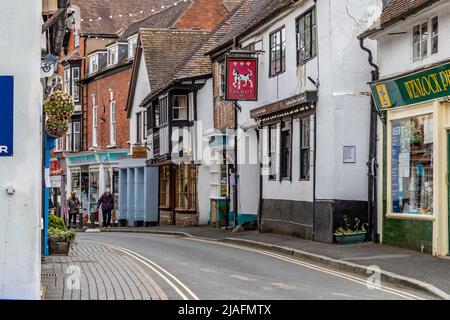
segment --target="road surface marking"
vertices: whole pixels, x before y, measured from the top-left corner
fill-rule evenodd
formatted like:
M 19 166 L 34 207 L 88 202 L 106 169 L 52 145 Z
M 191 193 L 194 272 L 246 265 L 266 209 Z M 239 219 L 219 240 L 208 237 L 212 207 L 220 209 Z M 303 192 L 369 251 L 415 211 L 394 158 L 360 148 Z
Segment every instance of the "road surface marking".
M 171 286 L 180 296 L 184 300 L 199 300 L 198 296 L 195 294 L 185 285 L 177 278 L 165 269 L 160 266 L 151 260 L 131 250 L 115 245 L 99 241 L 94 241 L 90 240 L 88 241 L 95 242 L 113 248 L 126 254 L 141 262 L 141 263 L 145 265 L 152 270 Z M 164 275 L 164 274 L 173 279 L 180 286 L 185 290 L 187 294 L 191 296 L 190 298 L 184 294 L 182 290 Z
M 150 284 L 153 288 L 158 296 L 159 296 L 161 300 L 168 300 L 167 296 L 160 286 L 157 284 L 153 278 L 149 276 L 147 272 L 137 263 L 132 260 L 127 256 L 123 256 L 123 259 L 134 266 L 143 276 Z
M 189 238 L 183 238 L 185 239 L 193 241 L 205 242 L 218 245 L 230 247 L 242 250 L 261 254 L 269 256 L 281 260 L 295 264 L 317 271 L 338 277 L 357 283 L 362 285 L 367 286 L 367 282 L 360 278 L 341 272 L 326 268 L 313 264 L 267 251 L 236 245 L 223 243 L 215 241 L 201 239 Z M 389 287 L 381 285 L 374 288 L 378 290 L 396 295 L 409 300 L 425 300 L 425 299 L 407 292 Z

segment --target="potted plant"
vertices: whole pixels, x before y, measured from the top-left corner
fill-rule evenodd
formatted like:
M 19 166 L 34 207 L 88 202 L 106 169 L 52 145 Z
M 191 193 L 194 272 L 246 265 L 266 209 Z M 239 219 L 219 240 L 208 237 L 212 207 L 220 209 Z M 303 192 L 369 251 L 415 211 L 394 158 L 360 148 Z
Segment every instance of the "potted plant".
M 71 244 L 74 242 L 76 234 L 74 230 L 67 230 L 63 220 L 55 215 L 49 215 L 49 228 L 48 232 L 50 255 L 68 255 L 70 250 Z
M 368 224 L 366 223 L 361 224 L 361 220 L 356 217 L 354 219 L 353 227 L 351 224 L 348 215 L 344 215 L 343 218 L 344 222 L 342 226 L 335 231 L 334 236 L 337 243 L 353 243 L 362 242 L 366 239 Z

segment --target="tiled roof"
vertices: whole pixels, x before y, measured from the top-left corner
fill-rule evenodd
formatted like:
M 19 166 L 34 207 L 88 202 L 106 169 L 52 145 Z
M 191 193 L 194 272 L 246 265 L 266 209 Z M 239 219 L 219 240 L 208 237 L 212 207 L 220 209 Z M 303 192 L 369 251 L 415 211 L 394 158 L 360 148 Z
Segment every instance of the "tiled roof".
M 176 22 L 185 11 L 191 3 L 189 1 L 183 2 L 183 1 L 175 6 L 171 6 L 162 11 L 151 15 L 139 21 L 134 22 L 130 24 L 124 32 L 122 36 L 125 37 L 129 37 L 133 35 L 138 33 L 140 28 L 166 28 L 173 27 Z
M 212 49 L 213 51 L 232 41 L 233 38 L 258 25 L 266 21 L 277 14 L 279 12 L 293 3 L 293 0 L 243 0 L 240 5 L 235 8 L 230 17 L 222 26 L 221 29 L 222 37 Z
M 404 15 L 410 15 L 416 12 L 421 10 L 425 7 L 440 0 L 391 0 L 384 10 L 381 16 L 381 24 L 383 25 L 400 18 Z
M 429 6 L 441 0 L 391 0 L 388 5 L 384 9 L 380 18 L 380 29 L 374 28 L 368 30 L 359 36 L 359 38 L 363 38 L 375 33 L 382 29 L 394 24 L 408 16 L 415 14 L 420 11 Z
M 145 60 L 152 93 L 154 93 L 163 88 L 173 80 L 178 70 L 187 60 L 193 54 L 195 49 L 206 39 L 208 32 L 200 30 L 164 29 L 140 29 L 140 34 L 143 50 Z
M 71 4 L 80 7 L 82 21 L 81 24 L 81 33 L 94 34 L 115 35 L 125 28 L 133 22 L 137 21 L 149 16 L 153 10 L 157 11 L 161 11 L 162 6 L 168 6 L 173 4 L 175 0 L 128 0 L 124 1 L 114 0 L 71 0 Z M 184 4 L 184 0 L 178 5 Z M 110 18 L 111 15 L 115 18 Z M 129 15 L 131 12 L 132 16 Z M 186 1 L 190 2 L 191 0 Z
M 82 60 L 82 57 L 79 51 L 79 48 L 77 47 L 70 52 L 66 55 L 63 61 L 69 61 Z

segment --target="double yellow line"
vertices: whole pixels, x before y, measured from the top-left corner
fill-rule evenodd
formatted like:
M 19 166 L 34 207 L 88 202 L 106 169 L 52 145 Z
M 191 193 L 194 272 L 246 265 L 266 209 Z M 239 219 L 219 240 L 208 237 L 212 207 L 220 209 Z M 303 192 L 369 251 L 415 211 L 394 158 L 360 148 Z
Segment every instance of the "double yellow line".
M 176 293 L 184 300 L 200 300 L 198 296 L 176 277 L 168 271 L 153 261 L 131 250 L 115 245 L 99 241 L 90 241 L 93 242 L 98 243 L 116 250 L 121 252 L 138 261 L 150 269 L 155 273 L 169 285 L 173 288 Z
M 272 257 L 276 259 L 291 263 L 317 271 L 338 277 L 356 283 L 363 285 L 367 287 L 368 283 L 367 281 L 358 277 L 345 273 L 328 268 L 323 267 L 310 263 L 302 261 L 282 255 L 263 250 L 257 249 L 236 245 L 201 239 L 189 238 L 185 238 L 190 240 L 209 243 L 238 249 L 250 252 L 261 254 Z M 426 300 L 418 296 L 407 292 L 390 287 L 385 286 L 380 284 L 381 285 L 374 285 L 374 289 L 389 293 L 403 298 L 409 300 Z

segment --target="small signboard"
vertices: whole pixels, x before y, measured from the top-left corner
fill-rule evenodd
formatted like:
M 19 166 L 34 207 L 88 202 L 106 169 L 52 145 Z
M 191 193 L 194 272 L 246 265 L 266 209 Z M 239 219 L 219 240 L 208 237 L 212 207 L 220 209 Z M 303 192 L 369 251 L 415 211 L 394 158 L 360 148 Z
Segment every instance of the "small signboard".
M 256 101 L 258 98 L 258 58 L 252 57 L 248 57 L 228 56 L 226 59 L 226 71 L 225 82 L 226 86 L 225 99 L 229 101 Z
M 147 148 L 144 146 L 135 146 L 133 147 L 132 148 L 132 158 L 135 159 L 147 158 Z
M 13 157 L 13 129 L 14 119 L 13 115 L 14 107 L 14 80 L 12 76 L 0 76 L 0 157 Z

